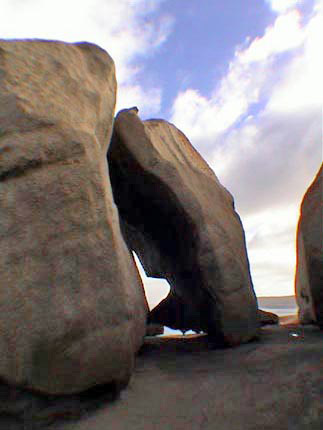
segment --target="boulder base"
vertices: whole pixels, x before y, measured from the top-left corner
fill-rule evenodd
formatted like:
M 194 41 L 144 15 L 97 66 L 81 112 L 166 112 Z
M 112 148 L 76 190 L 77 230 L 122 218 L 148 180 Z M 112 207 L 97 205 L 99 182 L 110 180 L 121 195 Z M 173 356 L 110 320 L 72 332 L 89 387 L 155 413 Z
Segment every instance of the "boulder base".
M 275 325 L 279 324 L 279 316 L 274 313 L 266 311 L 259 309 L 258 314 L 261 326 L 270 325 Z

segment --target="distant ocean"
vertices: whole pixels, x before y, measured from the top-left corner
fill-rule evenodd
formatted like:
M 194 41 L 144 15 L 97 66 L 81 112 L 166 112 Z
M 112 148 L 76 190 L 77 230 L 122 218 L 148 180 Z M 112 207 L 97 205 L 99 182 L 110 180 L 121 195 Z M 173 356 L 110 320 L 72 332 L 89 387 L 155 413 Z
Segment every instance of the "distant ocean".
M 298 313 L 297 312 L 297 307 L 289 308 L 269 308 L 261 307 L 262 310 L 274 313 L 278 315 L 279 316 L 284 316 L 294 314 Z
M 297 314 L 297 307 L 295 299 L 293 296 L 286 296 L 282 297 L 259 297 L 258 300 L 259 308 L 265 311 L 271 312 L 276 314 L 279 316 L 284 316 L 293 314 Z M 173 330 L 167 327 L 164 327 L 164 335 L 182 335 L 182 332 L 178 330 Z M 193 334 L 193 331 L 187 331 L 186 334 Z
M 283 296 L 279 297 L 258 297 L 258 305 L 260 309 L 277 314 L 279 316 L 284 316 L 293 314 L 297 314 L 298 310 L 296 301 L 295 296 Z

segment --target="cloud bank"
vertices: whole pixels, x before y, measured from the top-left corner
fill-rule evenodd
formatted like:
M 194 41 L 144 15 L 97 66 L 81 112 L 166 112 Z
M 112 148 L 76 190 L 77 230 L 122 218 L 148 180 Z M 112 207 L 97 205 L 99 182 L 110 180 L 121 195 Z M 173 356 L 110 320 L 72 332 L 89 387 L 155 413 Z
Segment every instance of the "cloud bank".
M 310 15 L 304 18 L 296 7 L 297 1 L 270 0 L 270 5 L 277 14 L 274 24 L 266 29 L 262 37 L 247 41 L 238 47 L 225 75 L 208 98 L 193 87 L 178 94 L 174 102 L 171 121 L 183 130 L 209 163 L 221 181 L 234 195 L 237 209 L 242 216 L 247 238 L 249 255 L 254 283 L 258 295 L 275 295 L 294 294 L 295 236 L 300 202 L 322 161 L 322 85 L 323 65 L 321 46 L 323 35 L 322 2 L 316 2 Z

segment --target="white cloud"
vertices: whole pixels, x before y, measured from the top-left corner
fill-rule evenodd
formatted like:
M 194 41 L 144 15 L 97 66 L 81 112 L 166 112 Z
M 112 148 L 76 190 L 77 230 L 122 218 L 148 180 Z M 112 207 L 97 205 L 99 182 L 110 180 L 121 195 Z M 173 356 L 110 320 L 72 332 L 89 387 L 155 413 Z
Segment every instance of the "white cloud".
M 288 70 L 284 75 L 279 84 L 276 86 L 269 102 L 268 109 L 278 112 L 290 112 L 303 109 L 308 109 L 314 106 L 321 107 L 323 102 L 323 58 L 320 53 L 322 49 L 323 31 L 323 13 L 317 8 L 317 12 L 307 25 L 303 32 L 304 38 L 303 50 L 301 54 L 295 57 L 291 63 Z
M 139 88 L 136 78 L 141 69 L 137 65 L 145 55 L 151 55 L 167 39 L 172 27 L 172 18 L 166 15 L 153 15 L 159 8 L 163 0 L 134 0 L 130 2 L 126 0 L 54 0 L 1 0 L 0 29 L 0 38 L 37 38 L 63 40 L 68 42 L 87 41 L 97 44 L 109 52 L 116 64 L 118 82 L 120 89 L 119 103 L 126 107 L 122 102 L 124 96 L 125 104 L 130 97 L 127 93 L 127 89 L 132 95 L 136 93 L 140 97 L 136 104 L 145 106 L 145 110 L 149 110 L 149 100 L 152 93 L 152 108 L 156 111 L 156 95 L 158 91 L 153 88 Z
M 295 203 L 299 204 L 306 187 L 312 180 L 322 158 L 322 117 L 320 108 L 312 108 L 305 112 L 286 113 L 266 111 L 245 122 L 238 128 L 232 130 L 228 133 L 208 156 L 209 163 L 225 186 L 233 193 L 238 210 L 245 216 L 274 207 Z
M 269 209 L 257 214 L 245 218 L 244 225 L 247 233 L 246 236 L 249 256 L 253 280 L 257 288 L 257 293 L 259 296 L 270 295 L 288 295 L 293 293 L 292 289 L 291 280 L 293 280 L 295 269 L 295 236 L 298 214 L 298 208 L 293 205 L 282 208 Z
M 119 87 L 118 91 L 116 111 L 118 111 L 124 108 L 129 108 L 134 106 L 138 107 L 140 116 L 147 116 L 156 114 L 160 111 L 161 101 L 161 90 L 158 88 L 149 88 L 148 90 L 144 90 L 141 86 L 137 85 L 124 85 Z
M 300 26 L 300 12 L 293 10 L 286 14 L 278 16 L 273 26 L 266 29 L 264 37 L 254 39 L 248 48 L 241 52 L 238 51 L 237 55 L 242 63 L 245 64 L 267 60 L 270 56 L 285 52 L 301 45 L 304 40 L 305 35 Z
M 300 204 L 305 191 L 312 181 L 322 160 L 322 116 L 320 107 L 313 106 L 309 109 L 288 112 L 267 110 L 243 123 L 240 127 L 228 133 L 210 157 L 209 162 L 222 182 L 234 195 L 236 207 L 242 218 L 248 241 L 248 250 L 253 280 L 258 295 L 282 295 L 294 293 L 294 275 L 296 259 L 295 234 Z
M 304 2 L 302 1 L 304 0 L 264 0 L 268 3 L 272 10 L 278 13 L 282 13 Z
M 291 51 L 302 46 L 306 35 L 304 30 L 300 25 L 300 14 L 292 11 L 285 15 L 277 17 L 274 25 L 266 29 L 264 36 L 253 40 L 246 49 L 237 48 L 233 59 L 229 65 L 227 74 L 221 81 L 209 99 L 204 97 L 195 89 L 190 89 L 178 94 L 173 106 L 172 121 L 197 143 L 204 146 L 208 143 L 213 143 L 215 139 L 248 112 L 248 108 L 253 104 L 258 102 L 273 81 L 276 80 L 274 64 L 278 56 Z
M 293 294 L 294 286 L 296 222 L 302 197 L 317 171 L 322 159 L 322 66 L 321 43 L 323 39 L 322 9 L 317 3 L 306 21 L 299 12 L 291 9 L 296 3 L 289 2 L 289 6 L 282 8 L 273 25 L 265 30 L 263 37 L 248 42 L 247 46 L 237 49 L 225 75 L 209 97 L 202 96 L 197 89 L 189 89 L 178 95 L 174 103 L 172 121 L 187 134 L 192 142 L 207 160 L 221 181 L 234 195 L 237 209 L 242 217 L 248 241 L 249 256 L 256 292 L 260 295 L 274 295 Z M 278 5 L 273 3 L 278 12 Z

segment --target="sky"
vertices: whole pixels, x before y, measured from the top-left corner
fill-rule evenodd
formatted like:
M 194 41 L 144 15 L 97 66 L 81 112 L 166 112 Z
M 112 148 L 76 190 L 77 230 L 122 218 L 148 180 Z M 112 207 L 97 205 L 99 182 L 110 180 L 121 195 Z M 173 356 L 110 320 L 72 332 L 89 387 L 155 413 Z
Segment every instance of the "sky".
M 69 42 L 86 41 L 98 44 L 112 56 L 116 65 L 118 88 L 117 110 L 138 105 L 140 119 L 163 118 L 173 123 L 182 130 L 211 167 L 221 182 L 233 194 L 236 209 L 243 221 L 254 288 L 258 296 L 294 295 L 295 253 L 296 228 L 301 200 L 322 162 L 323 0 L 67 0 L 0 0 L 0 38 L 36 38 L 60 40 Z M 168 293 L 167 281 L 147 279 L 138 262 L 150 306 L 154 306 Z

